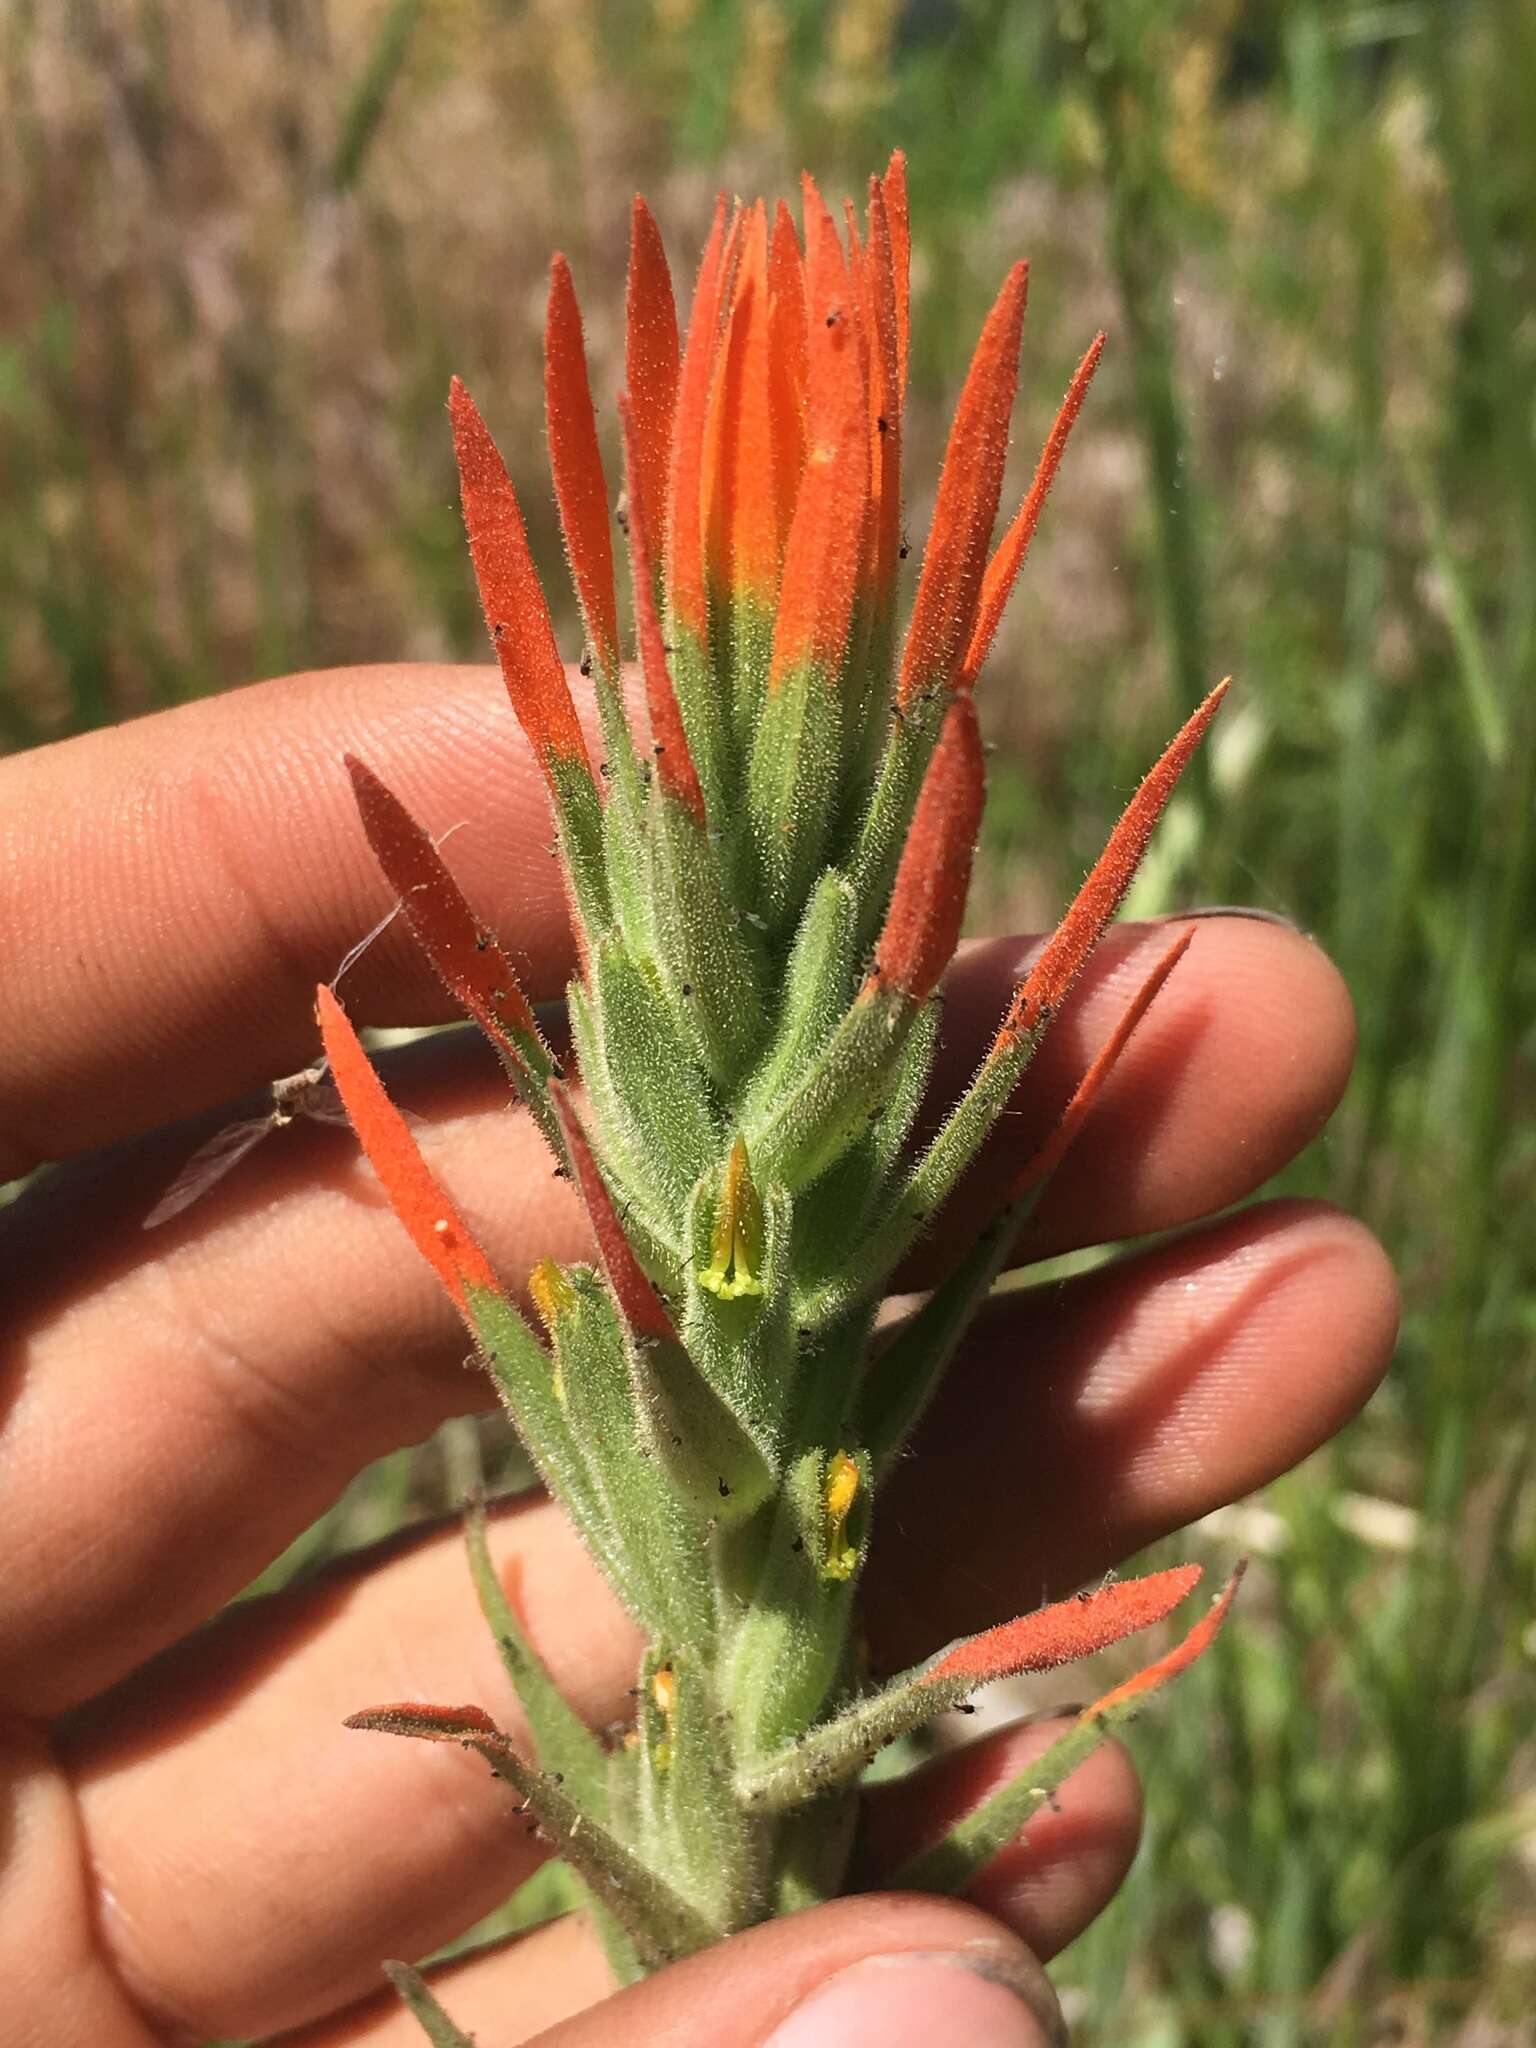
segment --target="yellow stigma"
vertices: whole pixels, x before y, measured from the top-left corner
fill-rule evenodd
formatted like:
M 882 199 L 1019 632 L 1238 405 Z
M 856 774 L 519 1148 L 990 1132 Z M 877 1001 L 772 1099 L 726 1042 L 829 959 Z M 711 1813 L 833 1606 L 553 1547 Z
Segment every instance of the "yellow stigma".
M 722 1300 L 734 1300 L 764 1293 L 757 1272 L 763 1253 L 763 1215 L 744 1142 L 739 1134 L 732 1146 L 717 1207 L 710 1266 L 697 1272 L 699 1284 Z
M 547 1332 L 553 1336 L 557 1320 L 576 1306 L 576 1295 L 565 1275 L 552 1259 L 545 1258 L 531 1273 L 528 1284 L 535 1308 Z
M 857 1550 L 844 1541 L 847 1518 L 857 1497 L 861 1483 L 860 1469 L 855 1460 L 840 1450 L 828 1462 L 823 1495 L 827 1519 L 827 1553 L 822 1575 L 829 1579 L 843 1581 L 851 1577 L 857 1563 Z
M 676 1704 L 677 1690 L 675 1672 L 669 1664 L 658 1667 L 652 1677 L 651 1690 L 654 1703 L 664 1723 L 669 1729 Z M 668 1737 L 656 1743 L 653 1753 L 654 1768 L 659 1774 L 668 1770 L 672 1759 L 672 1743 Z

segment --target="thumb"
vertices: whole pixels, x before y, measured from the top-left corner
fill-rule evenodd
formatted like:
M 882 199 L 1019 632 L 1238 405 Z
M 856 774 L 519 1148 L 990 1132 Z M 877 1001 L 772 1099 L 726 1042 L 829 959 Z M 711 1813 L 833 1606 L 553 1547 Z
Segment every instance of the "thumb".
M 972 1906 L 924 1895 L 870 1894 L 841 1900 L 751 1929 L 593 2005 L 532 2038 L 527 2048 L 783 2048 L 849 2048 L 850 2042 L 889 2048 L 1065 2048 L 1066 2034 L 1058 2001 L 1038 1960 L 1008 1930 Z M 510 2030 L 539 2002 L 519 1995 L 517 1947 L 503 1953 L 499 1972 L 489 1959 L 434 1979 L 434 1987 L 457 2022 L 488 2043 L 523 2038 Z

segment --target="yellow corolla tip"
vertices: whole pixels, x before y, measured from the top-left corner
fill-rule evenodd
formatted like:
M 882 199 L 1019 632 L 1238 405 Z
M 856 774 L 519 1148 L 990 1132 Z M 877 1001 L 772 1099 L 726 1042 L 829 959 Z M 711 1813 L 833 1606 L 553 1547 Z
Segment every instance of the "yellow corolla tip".
M 824 1578 L 836 1581 L 845 1581 L 852 1577 L 858 1561 L 857 1548 L 844 1543 L 846 1521 L 861 1488 L 862 1476 L 858 1463 L 845 1452 L 839 1451 L 828 1462 L 823 1488 L 823 1497 L 827 1520 L 826 1558 L 822 1568 Z

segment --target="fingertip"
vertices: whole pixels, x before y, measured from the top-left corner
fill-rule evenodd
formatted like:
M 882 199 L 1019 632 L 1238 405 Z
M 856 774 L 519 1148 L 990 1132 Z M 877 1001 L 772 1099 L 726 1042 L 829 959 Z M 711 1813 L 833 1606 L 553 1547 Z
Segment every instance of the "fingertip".
M 611 2048 L 614 2043 L 666 2042 L 669 2048 L 818 2048 L 825 2042 L 878 2041 L 885 2048 L 922 2048 L 938 2040 L 964 2040 L 970 2048 L 1057 2048 L 1065 2041 L 1058 2005 L 1037 1959 L 1010 1931 L 968 1903 L 913 1893 L 852 1896 L 751 1928 L 604 2000 L 607 1980 L 590 1933 L 569 1919 L 502 1950 L 433 1974 L 432 1987 L 462 2030 L 509 2043 L 530 2038 L 525 1993 L 537 2008 L 597 1999 L 537 2036 L 541 2048 Z M 402 2048 L 413 2037 L 377 2003 L 369 2004 L 369 2026 L 335 2028 L 302 2037 L 302 2048 Z

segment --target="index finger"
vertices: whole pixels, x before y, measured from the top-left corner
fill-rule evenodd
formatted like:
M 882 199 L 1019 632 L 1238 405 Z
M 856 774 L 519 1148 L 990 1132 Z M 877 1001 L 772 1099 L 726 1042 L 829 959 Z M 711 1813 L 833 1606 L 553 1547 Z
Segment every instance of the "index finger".
M 0 1179 L 212 1106 L 314 1058 L 313 991 L 392 902 L 363 837 L 341 755 L 347 748 L 369 761 L 434 834 L 456 825 L 452 865 L 478 912 L 497 927 L 534 999 L 560 993 L 572 960 L 563 886 L 550 852 L 553 835 L 538 774 L 494 668 L 397 664 L 302 674 L 240 690 L 0 762 L 0 956 L 7 960 L 8 1002 L 0 1023 Z M 349 974 L 348 999 L 362 1021 L 387 1002 L 389 1023 L 438 1021 L 457 1014 L 402 935 L 391 932 Z

